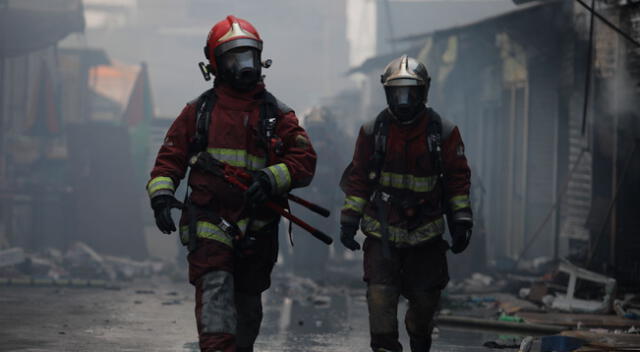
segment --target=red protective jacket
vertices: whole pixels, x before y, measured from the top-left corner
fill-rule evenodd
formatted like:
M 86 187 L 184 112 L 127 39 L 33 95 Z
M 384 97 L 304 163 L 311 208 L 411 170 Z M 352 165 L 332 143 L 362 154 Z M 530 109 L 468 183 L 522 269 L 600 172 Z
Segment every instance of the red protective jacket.
M 260 117 L 260 108 L 263 101 L 259 98 L 266 88 L 261 84 L 251 92 L 241 93 L 224 84 L 217 84 L 214 89 L 217 96 L 217 101 L 211 113 L 207 151 L 214 157 L 231 165 L 251 170 L 264 170 L 270 178 L 274 195 L 283 195 L 292 188 L 307 186 L 311 181 L 315 171 L 316 155 L 306 133 L 299 125 L 295 113 L 279 102 L 279 116 L 275 132 L 283 142 L 283 154 L 266 163 L 266 151 L 260 142 L 262 137 L 259 131 Z M 211 214 L 216 214 L 228 221 L 235 222 L 244 233 L 250 215 L 244 207 L 243 193 L 219 178 L 200 170 L 192 169 L 189 184 L 192 189 L 191 200 L 194 204 L 205 209 L 197 215 L 197 237 L 217 240 L 230 246 L 233 240 L 212 223 Z M 189 148 L 196 133 L 197 106 L 195 101 L 189 102 L 170 128 L 160 149 L 147 188 L 150 198 L 163 194 L 173 194 L 187 171 Z M 259 209 L 252 214 L 252 230 L 256 230 L 278 219 L 276 215 L 266 209 Z M 184 243 L 187 239 L 189 218 L 187 212 L 182 213 L 180 233 Z
M 443 119 L 442 144 L 442 160 L 445 179 L 440 183 L 427 143 L 427 124 L 435 112 L 428 109 L 410 125 L 402 125 L 389 118 L 385 157 L 378 181 L 373 183 L 370 178 L 373 167 L 375 121 L 363 125 L 359 133 L 353 158 L 343 177 L 342 187 L 346 197 L 341 216 L 341 224 L 359 224 L 364 234 L 368 236 L 382 237 L 383 216 L 386 212 L 389 240 L 398 247 L 405 247 L 417 245 L 444 233 L 443 213 L 471 215 L 469 198 L 470 182 L 470 172 L 464 152 L 464 146 L 458 128 L 451 123 Z M 385 199 L 381 201 L 373 197 L 375 190 Z M 378 205 L 385 206 L 384 212 L 380 212 Z M 443 210 L 443 195 L 445 206 Z

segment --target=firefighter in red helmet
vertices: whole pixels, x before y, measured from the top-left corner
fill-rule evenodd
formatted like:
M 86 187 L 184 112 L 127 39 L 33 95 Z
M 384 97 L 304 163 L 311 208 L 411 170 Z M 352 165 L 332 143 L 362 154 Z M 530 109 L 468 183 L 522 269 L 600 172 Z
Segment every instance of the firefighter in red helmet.
M 183 244 L 188 245 L 189 280 L 195 287 L 196 306 L 195 310 L 201 351 L 252 351 L 262 320 L 261 293 L 270 286 L 270 275 L 277 257 L 279 216 L 265 207 L 265 201 L 280 202 L 290 189 L 309 185 L 315 172 L 316 156 L 306 132 L 300 127 L 294 111 L 267 92 L 263 83 L 261 54 L 263 42 L 255 28 L 245 20 L 229 16 L 211 28 L 204 51 L 210 64 L 200 64 L 206 79 L 209 74 L 215 74 L 214 87 L 187 104 L 170 128 L 159 152 L 147 186 L 158 229 L 167 234 L 177 230 L 170 213 L 172 208 L 183 208 L 179 231 Z M 248 190 L 244 192 L 230 186 L 224 180 L 189 163 L 203 153 L 231 166 L 247 171 L 252 175 Z M 174 192 L 190 167 L 188 185 L 191 190 L 184 205 L 174 197 Z
M 464 146 L 458 128 L 426 105 L 431 80 L 424 65 L 416 60 L 405 55 L 390 62 L 381 77 L 388 105 L 378 116 L 360 129 L 352 162 L 344 172 L 341 185 L 346 197 L 341 216 L 341 240 L 344 246 L 352 250 L 360 249 L 360 245 L 354 238 L 359 228 L 366 236 L 363 246 L 364 256 L 364 279 L 367 283 L 371 344 L 372 351 L 403 351 L 398 339 L 397 304 L 401 295 L 409 300 L 405 321 L 412 352 L 428 352 L 431 345 L 432 320 L 442 291 L 449 280 L 445 253 L 449 246 L 442 236 L 445 229 L 444 215 L 446 215 L 452 238 L 451 252 L 459 253 L 467 247 L 471 235 L 472 217 L 469 197 L 470 172 L 464 152 Z

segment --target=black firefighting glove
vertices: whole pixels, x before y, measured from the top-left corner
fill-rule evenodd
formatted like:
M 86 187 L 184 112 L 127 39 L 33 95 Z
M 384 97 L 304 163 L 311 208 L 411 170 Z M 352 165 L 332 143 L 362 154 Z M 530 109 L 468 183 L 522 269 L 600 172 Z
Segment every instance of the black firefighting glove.
M 471 229 L 473 226 L 473 220 L 470 210 L 462 210 L 453 214 L 452 218 L 450 218 L 451 222 L 451 226 L 449 228 L 449 232 L 451 232 L 451 251 L 456 254 L 460 253 L 469 247 L 469 242 L 471 239 Z
M 352 224 L 342 223 L 341 228 L 340 239 L 344 247 L 345 247 L 353 251 L 355 251 L 361 248 L 359 243 L 354 239 L 358 228 L 358 224 Z
M 155 221 L 158 228 L 162 233 L 167 234 L 176 231 L 176 227 L 171 215 L 171 208 L 176 208 L 181 209 L 185 206 L 172 195 L 159 195 L 151 199 L 151 206 L 154 212 Z
M 252 175 L 253 179 L 251 184 L 245 193 L 245 198 L 248 203 L 253 206 L 257 206 L 261 205 L 267 201 L 271 192 L 272 186 L 269 177 L 264 171 L 253 172 Z
M 451 250 L 454 254 L 458 254 L 464 251 L 468 246 L 470 241 L 472 229 L 468 224 L 459 223 L 453 225 L 452 241 Z

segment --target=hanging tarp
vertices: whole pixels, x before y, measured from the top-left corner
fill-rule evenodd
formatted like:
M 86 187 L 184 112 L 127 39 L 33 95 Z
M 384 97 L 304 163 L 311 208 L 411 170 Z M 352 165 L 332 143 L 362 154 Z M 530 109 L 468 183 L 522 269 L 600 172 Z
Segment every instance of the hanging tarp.
M 0 57 L 12 57 L 22 55 L 51 46 L 64 38 L 71 33 L 84 31 L 85 25 L 82 2 L 81 0 L 9 0 L 0 2 Z
M 123 123 L 129 127 L 129 132 L 131 139 L 132 154 L 134 162 L 136 178 L 139 184 L 143 183 L 147 180 L 148 167 L 147 163 L 150 139 L 150 125 L 154 115 L 154 111 L 151 91 L 146 63 L 141 63 L 141 68 L 137 77 L 126 108 L 123 114 Z
M 60 134 L 61 130 L 61 121 L 58 98 L 52 77 L 47 65 L 43 62 L 40 69 L 39 78 L 36 82 L 33 95 L 34 99 L 33 103 L 29 107 L 29 111 L 25 123 L 25 129 L 26 135 L 43 137 L 46 136 L 52 136 Z

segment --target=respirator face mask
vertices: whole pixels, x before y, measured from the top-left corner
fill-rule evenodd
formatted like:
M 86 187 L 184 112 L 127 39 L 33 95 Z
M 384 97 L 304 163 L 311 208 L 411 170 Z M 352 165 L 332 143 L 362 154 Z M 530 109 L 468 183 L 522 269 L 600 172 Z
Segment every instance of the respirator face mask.
M 407 122 L 412 120 L 424 107 L 426 88 L 424 85 L 415 85 L 411 86 L 386 86 L 385 90 L 387 101 L 389 108 L 396 118 L 402 122 Z
M 230 84 L 234 88 L 243 91 L 250 90 L 255 87 L 260 80 L 262 67 L 260 53 L 256 48 L 248 47 L 238 47 L 227 52 L 220 56 L 217 60 L 222 79 Z

